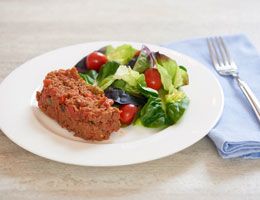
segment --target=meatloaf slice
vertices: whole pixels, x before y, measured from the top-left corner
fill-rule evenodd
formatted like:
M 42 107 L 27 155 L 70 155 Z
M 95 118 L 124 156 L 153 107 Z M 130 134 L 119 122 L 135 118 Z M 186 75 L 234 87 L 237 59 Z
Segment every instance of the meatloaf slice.
M 79 75 L 75 67 L 68 70 L 64 70 L 62 69 L 48 73 L 43 82 L 44 84 L 42 91 L 37 93 L 37 99 L 39 108 L 47 115 L 55 120 L 63 127 L 64 127 L 70 131 L 73 131 L 75 136 L 80 137 L 86 140 L 95 140 L 99 141 L 109 139 L 110 134 L 115 131 L 119 130 L 120 126 L 120 116 L 119 109 L 111 106 L 114 102 L 105 96 L 102 90 L 94 86 L 86 84 L 84 80 Z

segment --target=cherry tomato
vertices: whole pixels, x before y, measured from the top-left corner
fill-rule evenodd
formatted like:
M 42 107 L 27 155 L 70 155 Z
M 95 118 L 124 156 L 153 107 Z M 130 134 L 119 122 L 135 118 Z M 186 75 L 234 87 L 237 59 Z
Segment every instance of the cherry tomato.
M 99 52 L 94 52 L 90 54 L 86 57 L 86 65 L 88 69 L 90 69 L 98 71 L 102 65 L 106 63 L 108 61 L 106 56 L 103 54 Z
M 120 108 L 121 113 L 120 114 L 120 121 L 124 124 L 130 124 L 133 120 L 138 110 L 138 109 L 135 105 L 131 104 L 124 104 L 126 105 L 122 105 Z
M 162 84 L 160 75 L 157 69 L 155 68 L 150 68 L 146 70 L 144 74 L 145 74 L 145 80 L 148 88 L 149 87 L 153 89 L 158 90 L 161 88 Z
M 136 51 L 134 56 L 137 57 L 140 55 L 141 51 L 139 50 Z

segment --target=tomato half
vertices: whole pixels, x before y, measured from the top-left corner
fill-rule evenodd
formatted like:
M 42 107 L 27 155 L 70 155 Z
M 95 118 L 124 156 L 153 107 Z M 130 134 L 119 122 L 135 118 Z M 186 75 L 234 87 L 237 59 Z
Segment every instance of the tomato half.
M 98 71 L 101 67 L 104 64 L 108 61 L 107 57 L 103 54 L 99 52 L 93 52 L 87 56 L 86 59 L 86 65 L 88 69 L 90 69 Z
M 146 70 L 144 74 L 145 76 L 145 80 L 148 88 L 149 87 L 153 89 L 158 90 L 161 88 L 162 84 L 160 74 L 156 68 L 150 68 Z
M 126 105 L 122 105 L 120 108 L 121 113 L 120 114 L 120 121 L 124 124 L 130 124 L 133 120 L 138 110 L 138 109 L 135 105 L 131 104 L 124 104 Z

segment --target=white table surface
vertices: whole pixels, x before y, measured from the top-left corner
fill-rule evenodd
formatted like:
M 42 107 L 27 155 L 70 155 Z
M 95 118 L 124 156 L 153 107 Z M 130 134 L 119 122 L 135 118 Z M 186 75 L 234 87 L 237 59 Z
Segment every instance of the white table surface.
M 29 59 L 48 51 L 65 46 L 84 42 L 102 40 L 121 40 L 138 41 L 159 44 L 195 37 L 199 37 L 217 34 L 245 33 L 260 50 L 260 9 L 260 1 L 256 0 L 247 1 L 239 0 L 234 1 L 220 0 L 185 0 L 179 1 L 149 0 L 145 1 L 137 0 L 96 1 L 92 0 L 69 1 L 38 1 L 0 0 L 0 77 L 1 81 L 14 69 Z M 102 168 L 71 166 L 47 160 L 29 153 L 13 143 L 0 131 L 0 200 L 11 199 L 28 200 L 35 199 L 66 199 L 123 199 L 127 200 L 134 199 L 142 200 L 147 199 L 153 200 L 160 199 L 260 199 L 260 160 L 244 160 L 240 159 L 224 160 L 219 157 L 213 144 L 207 137 L 192 146 L 174 155 L 147 163 L 130 166 Z

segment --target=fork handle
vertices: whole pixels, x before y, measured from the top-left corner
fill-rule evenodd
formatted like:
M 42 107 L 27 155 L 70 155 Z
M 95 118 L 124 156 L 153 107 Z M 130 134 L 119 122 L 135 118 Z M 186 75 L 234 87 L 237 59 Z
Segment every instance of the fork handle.
M 260 104 L 257 98 L 254 94 L 252 90 L 250 88 L 247 83 L 243 81 L 237 76 L 238 77 L 235 77 L 237 81 L 240 88 L 247 99 L 252 107 L 260 123 Z

